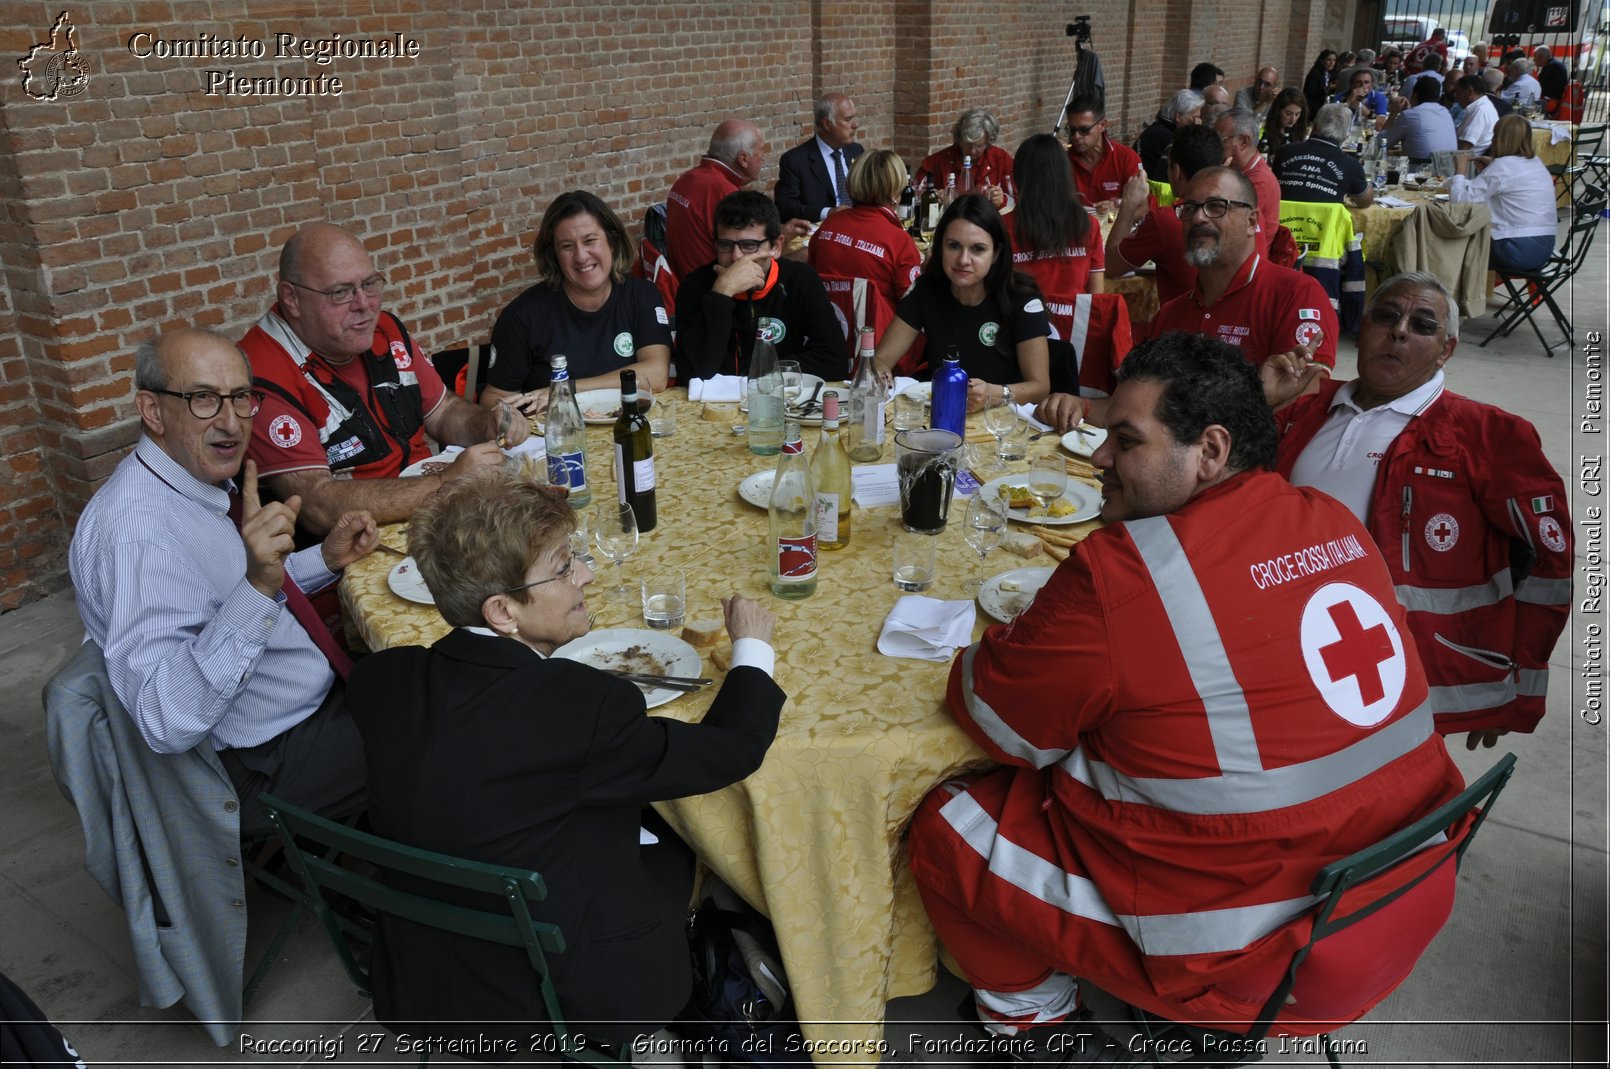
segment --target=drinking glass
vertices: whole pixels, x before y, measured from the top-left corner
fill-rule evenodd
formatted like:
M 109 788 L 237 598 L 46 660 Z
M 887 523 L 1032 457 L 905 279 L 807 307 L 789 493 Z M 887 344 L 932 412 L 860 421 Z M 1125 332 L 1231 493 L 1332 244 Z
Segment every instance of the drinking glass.
M 802 390 L 802 374 L 800 361 L 794 360 L 778 360 L 778 370 L 782 378 L 785 404 L 793 405 L 798 403 Z
M 968 544 L 980 555 L 981 567 L 989 552 L 1001 543 L 1008 521 L 1004 503 L 998 498 L 979 492 L 973 495 L 968 507 L 965 523 L 965 537 Z M 970 595 L 977 595 L 983 583 L 983 576 L 976 576 L 966 581 L 963 589 Z
M 1063 496 L 1066 490 L 1067 480 L 1066 463 L 1059 454 L 1045 453 L 1036 456 L 1031 463 L 1029 485 L 1030 491 L 1047 504 Z
M 923 592 L 932 585 L 937 569 L 937 536 L 909 531 L 896 532 L 893 548 L 892 578 L 897 589 L 908 592 Z
M 590 568 L 595 566 L 596 562 L 591 552 L 592 539 L 591 534 L 591 513 L 586 510 L 575 510 L 574 514 L 576 526 L 569 536 L 569 547 L 573 557 L 586 562 Z
M 594 542 L 600 552 L 614 564 L 611 574 L 616 585 L 609 587 L 605 593 L 613 601 L 626 601 L 637 592 L 622 579 L 621 565 L 637 548 L 639 535 L 635 512 L 631 506 L 612 501 L 598 506 L 593 517 Z
M 674 435 L 676 428 L 676 411 L 672 397 L 669 393 L 663 392 L 654 396 L 648 415 L 652 438 L 664 438 Z
M 893 423 L 896 431 L 923 429 L 927 426 L 926 405 L 920 396 L 903 392 L 895 395 L 893 403 L 894 407 Z
M 681 626 L 685 618 L 685 576 L 681 569 L 669 568 L 642 581 L 642 608 L 645 621 L 651 629 L 663 630 Z
M 992 390 L 986 399 L 983 417 L 984 428 L 996 437 L 996 459 L 991 466 L 992 471 L 1005 471 L 1006 465 L 1000 461 L 1003 439 L 1013 430 L 1019 418 L 1012 402 L 1010 387 L 1003 386 L 996 390 Z

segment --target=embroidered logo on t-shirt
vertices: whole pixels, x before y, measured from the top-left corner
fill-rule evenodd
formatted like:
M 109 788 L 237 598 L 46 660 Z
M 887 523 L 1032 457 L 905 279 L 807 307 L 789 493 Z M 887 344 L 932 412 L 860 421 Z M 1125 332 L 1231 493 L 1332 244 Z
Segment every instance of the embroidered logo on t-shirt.
M 1562 552 L 1567 547 L 1561 526 L 1557 520 L 1551 515 L 1544 515 L 1539 522 L 1539 535 L 1543 543 L 1553 552 Z
M 999 324 L 992 321 L 981 325 L 978 332 L 978 338 L 981 344 L 988 346 L 993 346 L 998 336 L 1000 328 Z
M 1305 321 L 1299 323 L 1295 331 L 1295 339 L 1297 344 L 1310 348 L 1317 347 L 1324 335 L 1322 327 L 1317 323 Z
M 632 333 L 628 331 L 622 331 L 615 336 L 613 343 L 613 350 L 620 357 L 629 357 L 634 353 L 635 349 Z
M 759 318 L 757 325 L 757 334 L 760 339 L 775 344 L 780 343 L 786 335 L 786 326 L 782 321 L 772 317 L 767 316 Z
M 655 315 L 656 319 L 659 324 L 668 326 L 669 320 L 666 310 L 662 306 L 656 305 L 655 310 Z
M 268 438 L 278 447 L 288 449 L 298 445 L 302 439 L 302 431 L 298 422 L 291 416 L 282 414 L 274 418 L 271 422 L 268 429 Z

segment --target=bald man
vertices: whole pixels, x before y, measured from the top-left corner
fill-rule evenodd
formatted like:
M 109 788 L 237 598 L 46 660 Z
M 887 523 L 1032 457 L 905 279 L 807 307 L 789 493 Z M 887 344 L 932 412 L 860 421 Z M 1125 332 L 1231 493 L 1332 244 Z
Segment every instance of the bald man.
M 450 392 L 397 316 L 383 311 L 384 280 L 361 242 L 349 230 L 316 222 L 303 227 L 287 241 L 280 258 L 277 301 L 240 340 L 265 399 L 252 427 L 248 452 L 275 498 L 301 497 L 300 526 L 317 537 L 329 531 L 343 511 L 364 508 L 381 524 L 405 519 L 446 480 L 456 479 L 475 467 L 502 463 L 500 445 L 515 446 L 529 435 L 528 421 L 506 404 L 483 410 Z M 426 434 L 440 444 L 467 447 L 439 472 L 400 479 L 406 468 L 431 456 Z
M 722 122 L 713 133 L 706 154 L 697 165 L 678 178 L 667 197 L 666 256 L 677 279 L 684 279 L 696 269 L 715 261 L 714 232 L 715 206 L 729 194 L 751 185 L 764 169 L 767 147 L 763 134 L 753 122 L 731 119 Z M 784 237 L 809 232 L 809 225 L 802 220 L 790 220 L 784 228 Z M 854 122 L 852 105 L 849 118 Z
M 1277 69 L 1271 66 L 1265 66 L 1258 69 L 1254 83 L 1237 91 L 1234 103 L 1235 108 L 1242 108 L 1253 112 L 1261 117 L 1265 114 L 1280 90 L 1279 78 Z

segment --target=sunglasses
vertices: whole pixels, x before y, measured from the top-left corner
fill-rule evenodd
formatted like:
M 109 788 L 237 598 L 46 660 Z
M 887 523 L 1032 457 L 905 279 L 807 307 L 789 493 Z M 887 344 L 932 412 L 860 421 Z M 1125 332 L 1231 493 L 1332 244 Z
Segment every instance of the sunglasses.
M 1419 336 L 1432 337 L 1442 332 L 1444 327 L 1441 320 L 1428 314 L 1405 313 L 1392 306 L 1378 306 L 1369 310 L 1366 314 L 1371 323 L 1384 327 L 1393 328 L 1401 321 L 1406 320 L 1410 331 Z

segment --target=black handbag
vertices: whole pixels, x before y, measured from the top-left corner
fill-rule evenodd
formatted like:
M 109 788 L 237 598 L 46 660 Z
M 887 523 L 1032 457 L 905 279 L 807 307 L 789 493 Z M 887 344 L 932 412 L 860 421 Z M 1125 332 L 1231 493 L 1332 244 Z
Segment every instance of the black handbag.
M 687 928 L 693 973 L 693 991 L 689 1003 L 673 1027 L 697 1050 L 730 1064 L 764 1067 L 809 1063 L 775 938 L 768 922 L 723 887 L 712 887 L 712 895 L 690 913 Z

